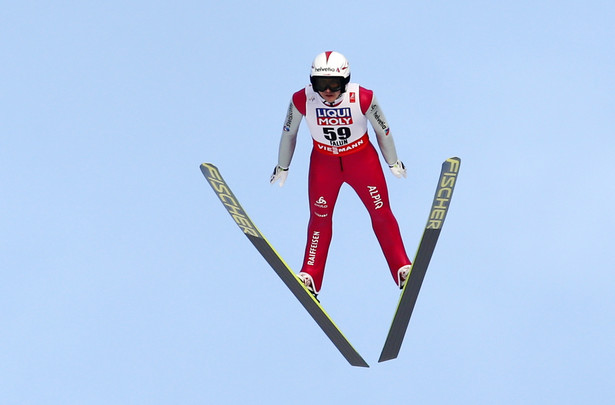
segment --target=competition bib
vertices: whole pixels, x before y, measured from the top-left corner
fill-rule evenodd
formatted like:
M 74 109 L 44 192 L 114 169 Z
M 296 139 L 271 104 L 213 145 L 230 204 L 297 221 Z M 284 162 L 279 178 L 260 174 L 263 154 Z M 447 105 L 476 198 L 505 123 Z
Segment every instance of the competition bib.
M 361 110 L 359 99 L 359 85 L 355 83 L 349 83 L 340 103 L 330 107 L 322 102 L 321 98 L 309 85 L 306 89 L 306 113 L 305 118 L 314 141 L 314 148 L 320 152 L 327 154 L 343 156 L 357 151 L 368 144 L 367 125 L 367 119 Z

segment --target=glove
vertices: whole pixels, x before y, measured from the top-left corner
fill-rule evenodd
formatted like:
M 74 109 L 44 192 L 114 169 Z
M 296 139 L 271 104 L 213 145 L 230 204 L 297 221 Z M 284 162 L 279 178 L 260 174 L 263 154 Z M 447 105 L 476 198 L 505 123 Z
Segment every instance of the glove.
M 389 165 L 390 168 L 392 173 L 398 178 L 407 177 L 407 172 L 405 167 L 402 161 L 398 160 L 393 165 Z
M 280 166 L 276 166 L 274 169 L 270 179 L 270 183 L 273 184 L 277 181 L 279 180 L 279 185 L 281 188 L 284 184 L 288 175 L 288 168 L 284 168 Z

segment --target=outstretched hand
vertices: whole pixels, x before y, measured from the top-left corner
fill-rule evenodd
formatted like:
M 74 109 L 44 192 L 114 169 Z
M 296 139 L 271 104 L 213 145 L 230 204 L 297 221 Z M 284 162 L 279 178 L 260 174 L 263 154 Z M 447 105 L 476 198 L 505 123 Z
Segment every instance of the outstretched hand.
M 397 162 L 392 165 L 389 165 L 390 168 L 392 173 L 398 178 L 406 178 L 407 176 L 407 171 L 405 166 L 402 161 L 398 160 L 397 161 Z
M 281 188 L 284 184 L 288 175 L 288 168 L 283 168 L 280 166 L 276 166 L 274 169 L 270 179 L 270 183 L 273 184 L 277 181 L 279 180 L 279 185 Z

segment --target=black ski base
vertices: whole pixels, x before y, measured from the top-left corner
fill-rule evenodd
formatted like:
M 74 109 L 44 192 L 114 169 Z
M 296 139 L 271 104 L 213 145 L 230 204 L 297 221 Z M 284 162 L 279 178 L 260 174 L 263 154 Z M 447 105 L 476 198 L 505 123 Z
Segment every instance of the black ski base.
M 351 365 L 361 367 L 370 367 L 350 343 L 317 300 L 298 278 L 253 223 L 214 165 L 204 162 L 200 167 L 203 174 L 235 222 L 254 246 L 293 294 L 303 306 L 344 357 Z
M 413 264 L 409 278 L 404 287 L 387 337 L 379 359 L 382 362 L 397 358 L 414 308 L 428 267 L 437 243 L 452 197 L 460 166 L 460 158 L 454 157 L 446 160 L 443 164 L 427 224 L 420 242 Z

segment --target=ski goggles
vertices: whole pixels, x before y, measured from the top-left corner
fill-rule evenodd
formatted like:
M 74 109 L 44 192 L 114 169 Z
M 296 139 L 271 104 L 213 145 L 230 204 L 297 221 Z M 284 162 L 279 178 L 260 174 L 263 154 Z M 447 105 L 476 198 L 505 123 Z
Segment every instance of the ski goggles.
M 323 92 L 328 89 L 332 92 L 336 92 L 341 90 L 343 85 L 343 79 L 340 77 L 334 77 L 312 76 L 311 79 L 312 86 L 315 91 L 319 92 Z

